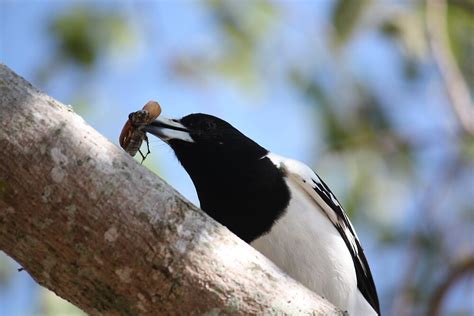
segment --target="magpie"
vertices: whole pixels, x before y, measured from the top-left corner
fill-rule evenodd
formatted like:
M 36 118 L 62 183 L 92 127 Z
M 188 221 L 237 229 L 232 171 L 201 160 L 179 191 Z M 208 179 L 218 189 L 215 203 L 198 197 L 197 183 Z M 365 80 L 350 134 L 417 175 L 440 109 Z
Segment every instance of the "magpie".
M 193 182 L 203 211 L 225 226 L 272 261 L 287 274 L 351 315 L 380 315 L 378 296 L 368 263 L 354 228 L 338 200 L 321 178 L 306 165 L 295 160 L 285 158 L 270 152 L 246 136 L 227 122 L 214 116 L 199 113 L 188 115 L 180 119 L 168 119 L 160 116 L 144 127 L 144 131 L 158 137 L 169 145 Z

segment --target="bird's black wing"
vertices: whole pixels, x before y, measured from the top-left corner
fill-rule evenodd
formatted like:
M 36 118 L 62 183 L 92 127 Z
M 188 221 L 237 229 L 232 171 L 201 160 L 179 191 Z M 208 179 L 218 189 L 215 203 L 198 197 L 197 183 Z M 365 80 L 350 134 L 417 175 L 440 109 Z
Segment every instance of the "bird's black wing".
M 368 302 L 379 315 L 380 309 L 376 289 L 370 269 L 362 248 L 354 229 L 348 217 L 335 196 L 328 187 L 315 172 L 305 165 L 299 162 L 292 160 L 282 159 L 279 166 L 286 174 L 291 179 L 300 185 L 315 201 L 325 213 L 338 231 L 343 239 L 351 255 L 353 260 L 357 278 L 357 284 L 358 288 Z
M 327 185 L 316 175 L 319 180 L 313 180 L 314 187 L 313 188 L 315 192 L 319 195 L 326 205 L 324 208 L 325 212 L 328 206 L 336 215 L 336 221 L 331 220 L 341 235 L 352 256 L 356 272 L 357 280 L 357 284 L 359 289 L 365 298 L 378 314 L 380 314 L 380 310 L 379 303 L 374 281 L 367 261 L 355 231 L 346 214 L 340 205 L 338 201 Z

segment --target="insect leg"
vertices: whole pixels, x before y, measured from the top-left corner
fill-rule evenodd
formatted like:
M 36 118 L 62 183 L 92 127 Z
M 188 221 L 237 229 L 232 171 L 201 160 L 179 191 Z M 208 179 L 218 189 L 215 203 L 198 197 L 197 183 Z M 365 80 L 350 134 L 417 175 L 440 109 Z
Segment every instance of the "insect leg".
M 145 143 L 146 141 L 147 151 L 145 155 L 141 152 L 140 148 L 138 151 L 140 154 L 142 158 L 141 164 L 143 164 L 143 163 L 146 158 L 151 152 L 149 146 L 149 141 L 146 135 L 144 137 Z

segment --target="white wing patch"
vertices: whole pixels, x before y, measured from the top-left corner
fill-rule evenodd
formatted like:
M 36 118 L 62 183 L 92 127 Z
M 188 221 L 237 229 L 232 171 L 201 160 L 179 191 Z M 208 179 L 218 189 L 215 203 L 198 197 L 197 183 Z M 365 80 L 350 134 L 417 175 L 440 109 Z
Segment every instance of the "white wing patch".
M 359 253 L 358 248 L 358 238 L 352 225 L 337 199 L 325 184 L 313 170 L 304 164 L 298 161 L 282 157 L 273 153 L 269 153 L 267 156 L 276 166 L 285 171 L 288 178 L 302 187 L 315 201 L 325 213 L 336 228 L 340 228 L 345 236 L 340 236 L 346 238 L 350 245 L 353 254 L 358 257 Z M 365 273 L 367 273 L 366 267 L 362 263 L 362 267 Z
M 314 201 L 335 227 L 339 233 L 352 257 L 356 273 L 357 281 L 357 286 L 364 298 L 379 315 L 380 313 L 380 308 L 376 288 L 370 270 L 369 266 L 357 236 L 353 227 L 345 212 L 336 198 L 329 188 L 319 177 L 316 173 L 303 163 L 276 155 L 271 152 L 262 158 L 267 158 L 279 168 L 283 172 L 289 181 L 303 189 Z

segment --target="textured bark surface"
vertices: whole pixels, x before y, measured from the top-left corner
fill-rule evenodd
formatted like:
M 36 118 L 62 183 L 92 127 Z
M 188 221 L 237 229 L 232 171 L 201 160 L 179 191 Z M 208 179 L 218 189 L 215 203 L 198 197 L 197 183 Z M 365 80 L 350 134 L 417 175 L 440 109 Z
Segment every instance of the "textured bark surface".
M 0 248 L 25 268 L 38 283 L 48 288 L 92 315 L 229 314 L 313 314 L 336 315 L 340 313 L 331 305 L 280 272 L 272 263 L 187 201 L 159 178 L 137 163 L 122 150 L 99 134 L 70 109 L 37 90 L 5 66 L 0 64 Z

